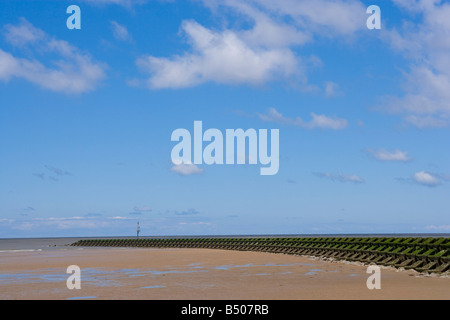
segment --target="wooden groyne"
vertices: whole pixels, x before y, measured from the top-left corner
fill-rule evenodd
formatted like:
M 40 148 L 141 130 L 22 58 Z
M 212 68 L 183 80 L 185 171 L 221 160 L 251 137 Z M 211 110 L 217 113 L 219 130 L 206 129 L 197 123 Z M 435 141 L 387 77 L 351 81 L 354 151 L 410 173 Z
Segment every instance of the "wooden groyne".
M 415 270 L 420 272 L 435 273 L 442 273 L 450 270 L 450 238 L 394 237 L 289 237 L 283 238 L 264 237 L 246 238 L 192 238 L 112 239 L 98 239 L 80 240 L 70 246 L 97 247 L 135 247 L 158 248 L 202 248 L 249 251 L 265 252 L 312 256 L 349 261 L 356 261 L 368 264 L 374 264 Z

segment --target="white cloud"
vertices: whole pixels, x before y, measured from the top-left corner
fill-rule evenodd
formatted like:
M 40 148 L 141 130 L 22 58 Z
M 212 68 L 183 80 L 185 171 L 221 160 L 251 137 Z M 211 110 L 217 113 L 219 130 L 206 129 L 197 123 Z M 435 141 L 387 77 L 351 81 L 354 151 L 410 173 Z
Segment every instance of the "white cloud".
M 368 152 L 371 153 L 373 157 L 379 160 L 384 161 L 397 161 L 406 162 L 412 160 L 409 156 L 408 158 L 408 152 L 405 151 L 395 150 L 391 152 L 383 149 L 381 150 L 370 150 L 369 148 Z
M 115 21 L 110 21 L 111 27 L 112 28 L 114 37 L 118 40 L 123 41 L 129 42 L 132 41 L 132 37 L 128 31 L 126 27 L 120 24 Z
M 299 117 L 296 118 L 296 119 L 285 117 L 274 108 L 269 108 L 268 113 L 269 114 L 259 114 L 258 112 L 258 117 L 263 121 L 279 123 L 280 124 L 294 125 L 299 125 L 299 126 L 303 124 L 303 120 Z
M 170 170 L 173 172 L 177 173 L 180 175 L 186 176 L 187 175 L 191 175 L 200 174 L 204 172 L 204 169 L 202 169 L 198 167 L 194 164 L 188 164 L 182 163 L 180 164 L 174 164 L 171 168 Z
M 224 17 L 223 12 L 240 17 L 231 24 L 232 28 L 225 28 L 219 31 L 207 28 L 194 21 L 183 21 L 181 28 L 191 47 L 190 50 L 181 55 L 167 57 L 143 56 L 135 62 L 141 70 L 150 74 L 147 84 L 150 89 L 183 88 L 195 86 L 208 82 L 223 84 L 242 84 L 259 85 L 274 81 L 289 81 L 304 90 L 310 90 L 314 86 L 308 85 L 304 65 L 309 61 L 294 54 L 293 47 L 304 45 L 313 41 L 316 34 L 324 37 L 335 36 L 346 39 L 365 27 L 365 8 L 358 0 L 277 1 L 255 0 L 244 1 L 228 0 L 222 1 L 204 0 L 202 4 L 211 9 L 212 13 Z M 330 83 L 325 87 L 328 97 L 336 94 L 337 84 Z
M 235 33 L 231 31 L 217 32 L 208 29 L 193 21 L 184 21 L 182 29 L 188 38 L 192 48 L 192 52 L 170 58 L 161 58 L 150 56 L 145 56 L 137 60 L 137 65 L 143 70 L 152 74 L 148 80 L 148 86 L 153 89 L 172 88 L 181 88 L 195 86 L 210 81 L 223 84 L 249 84 L 258 85 L 274 79 L 278 76 L 285 77 L 291 76 L 299 69 L 294 55 L 289 49 L 277 48 L 273 49 L 253 48 L 248 45 Z
M 439 226 L 434 225 L 430 225 L 426 227 L 427 230 L 438 231 L 450 231 L 450 225 L 437 225 Z
M 7 41 L 18 49 L 22 49 L 25 47 L 32 50 L 35 56 L 29 59 L 25 58 L 16 57 L 0 48 L 0 80 L 7 82 L 14 78 L 19 78 L 24 79 L 46 89 L 54 91 L 69 93 L 81 93 L 94 90 L 98 83 L 105 77 L 104 66 L 98 63 L 92 62 L 90 56 L 82 52 L 77 48 L 62 40 L 58 40 L 49 36 L 41 30 L 36 28 L 25 19 L 22 19 L 18 25 L 7 25 L 5 28 L 4 36 Z M 49 62 L 47 66 L 38 59 L 45 55 L 52 56 L 56 56 L 56 59 Z
M 340 118 L 333 117 L 333 118 L 323 115 L 318 115 L 314 113 L 310 114 L 312 119 L 308 122 L 306 122 L 300 117 L 293 118 L 285 117 L 274 108 L 270 108 L 267 114 L 258 114 L 258 116 L 262 121 L 273 122 L 286 125 L 298 126 L 307 129 L 312 129 L 316 128 L 337 130 L 344 129 L 348 124 L 347 120 Z
M 45 33 L 41 30 L 35 27 L 30 23 L 26 20 L 22 18 L 20 24 L 16 25 L 11 25 L 9 24 L 4 27 L 5 33 L 4 31 L 4 36 L 6 40 L 10 43 L 15 46 L 24 46 L 31 43 L 37 43 L 46 37 Z
M 344 174 L 340 173 L 338 174 L 328 173 L 324 173 L 320 172 L 318 173 L 314 173 L 315 175 L 319 177 L 328 179 L 332 181 L 345 182 L 350 182 L 358 184 L 364 183 L 364 179 L 356 175 L 352 174 Z
M 116 216 L 112 217 L 108 217 L 107 219 L 116 220 L 133 220 L 134 218 L 127 217 L 121 216 Z
M 422 171 L 415 173 L 413 176 L 413 180 L 417 183 L 426 186 L 430 187 L 434 187 L 439 185 L 441 184 L 441 180 L 436 176 L 430 173 L 423 171 Z
M 403 115 L 405 122 L 419 128 L 435 127 L 436 128 L 450 126 L 450 89 L 450 54 L 450 41 L 448 35 L 450 31 L 450 23 L 448 17 L 450 13 L 450 3 L 438 1 L 420 0 L 409 1 L 401 0 L 395 0 L 396 4 L 402 8 L 415 13 L 415 18 L 422 18 L 421 23 L 405 22 L 403 28 L 384 31 L 384 36 L 394 49 L 403 54 L 410 62 L 410 69 L 405 73 L 404 84 L 404 95 L 387 97 L 380 109 Z
M 348 123 L 347 120 L 339 118 L 331 118 L 327 116 L 323 115 L 317 115 L 313 113 L 311 113 L 312 119 L 309 123 L 306 124 L 306 127 L 311 128 L 316 128 L 331 129 L 338 130 L 342 129 L 346 127 Z

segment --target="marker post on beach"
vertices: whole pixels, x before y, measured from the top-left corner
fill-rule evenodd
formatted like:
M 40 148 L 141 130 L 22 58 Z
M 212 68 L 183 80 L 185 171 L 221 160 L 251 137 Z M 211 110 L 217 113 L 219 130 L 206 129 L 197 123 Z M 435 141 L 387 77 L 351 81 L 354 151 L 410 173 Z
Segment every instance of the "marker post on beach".
M 139 238 L 140 229 L 139 222 L 138 220 L 137 225 L 137 238 Z

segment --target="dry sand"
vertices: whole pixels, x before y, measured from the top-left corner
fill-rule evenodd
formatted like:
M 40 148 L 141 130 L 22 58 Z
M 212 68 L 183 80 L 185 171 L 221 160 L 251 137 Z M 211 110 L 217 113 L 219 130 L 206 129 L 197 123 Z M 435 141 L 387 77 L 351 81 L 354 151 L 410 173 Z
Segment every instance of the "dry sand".
M 366 280 L 371 275 L 366 273 L 367 267 L 359 264 L 326 261 L 298 256 L 267 253 L 204 249 L 87 248 L 49 251 L 19 252 L 0 252 L 0 299 L 155 299 L 174 300 L 209 299 L 254 300 L 277 299 L 289 300 L 312 299 L 450 299 L 450 277 L 421 276 L 416 271 L 400 271 L 389 268 L 381 268 L 381 290 L 369 290 L 366 285 Z M 78 265 L 81 269 L 81 290 L 69 290 L 66 285 L 67 277 L 66 270 L 69 265 Z

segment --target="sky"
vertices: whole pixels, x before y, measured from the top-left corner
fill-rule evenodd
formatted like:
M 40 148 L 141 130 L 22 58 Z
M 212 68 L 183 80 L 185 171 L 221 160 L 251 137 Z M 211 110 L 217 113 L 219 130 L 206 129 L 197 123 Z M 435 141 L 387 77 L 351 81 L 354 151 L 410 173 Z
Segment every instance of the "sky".
M 134 236 L 138 220 L 142 236 L 185 235 L 400 233 L 450 233 L 450 2 L 435 0 L 362 1 L 358 0 L 245 0 L 191 0 L 185 1 L 141 0 L 81 0 L 77 1 L 0 1 L 0 238 L 19 237 Z M 260 164 L 223 164 L 173 163 L 170 152 L 178 144 L 170 139 L 176 129 L 186 129 L 194 136 L 194 121 L 202 121 L 203 130 L 216 129 L 225 135 L 227 129 L 279 130 L 279 171 L 274 175 L 260 175 Z M 367 22 L 372 13 L 365 10 L 374 3 L 380 7 L 381 29 L 368 29 Z M 66 10 L 70 5 L 78 5 L 79 17 Z M 80 22 L 80 28 L 68 28 L 68 22 Z

